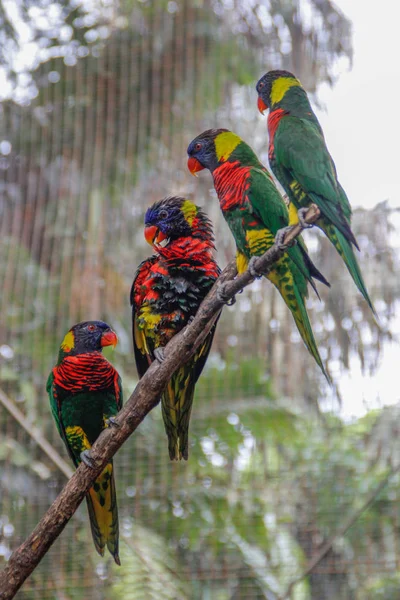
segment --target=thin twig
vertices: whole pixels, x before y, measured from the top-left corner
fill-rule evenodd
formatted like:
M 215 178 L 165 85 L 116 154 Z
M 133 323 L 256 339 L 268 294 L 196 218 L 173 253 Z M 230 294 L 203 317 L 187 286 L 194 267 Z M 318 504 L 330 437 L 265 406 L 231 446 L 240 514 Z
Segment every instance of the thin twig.
M 63 474 L 69 479 L 72 475 L 74 471 L 63 459 L 54 448 L 37 428 L 32 425 L 10 398 L 6 394 L 0 387 L 0 402 L 19 424 L 38 445 Z
M 392 476 L 400 472 L 400 464 L 396 467 L 391 469 L 374 490 L 369 494 L 361 507 L 350 515 L 332 536 L 327 540 L 310 560 L 306 569 L 290 583 L 282 596 L 279 596 L 277 600 L 290 600 L 291 595 L 294 587 L 296 585 L 309 575 L 329 551 L 335 542 L 346 534 L 346 533 L 375 500 L 388 483 Z
M 224 295 L 229 299 L 252 282 L 253 278 L 248 271 L 234 278 L 237 273 L 235 260 L 232 260 L 224 270 L 205 299 L 201 304 L 193 321 L 173 338 L 165 348 L 165 357 L 162 363 L 154 361 L 140 381 L 123 408 L 118 414 L 115 420 L 116 425 L 103 431 L 90 450 L 94 465 L 92 469 L 82 462 L 31 534 L 12 554 L 6 566 L 0 573 L 0 600 L 11 600 L 23 583 L 34 570 L 66 525 L 98 476 L 112 457 L 143 420 L 148 413 L 158 404 L 161 394 L 173 373 L 189 359 L 207 334 L 224 304 L 218 297 L 219 284 L 224 283 Z M 284 250 L 273 245 L 266 253 L 255 261 L 255 268 L 260 272 L 266 271 L 283 255 Z M 285 235 L 284 242 L 288 245 L 302 232 L 301 225 L 295 225 Z M 318 208 L 313 204 L 306 214 L 306 220 L 309 224 L 317 221 L 320 215 Z

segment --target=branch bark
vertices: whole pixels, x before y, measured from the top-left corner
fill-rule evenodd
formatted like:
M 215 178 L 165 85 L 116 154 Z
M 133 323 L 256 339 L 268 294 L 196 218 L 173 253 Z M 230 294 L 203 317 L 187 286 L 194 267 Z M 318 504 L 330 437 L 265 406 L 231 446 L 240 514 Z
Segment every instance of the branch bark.
M 116 426 L 106 429 L 98 438 L 92 448 L 91 453 L 95 466 L 92 470 L 82 462 L 29 537 L 12 554 L 6 566 L 0 573 L 0 600 L 11 600 L 24 582 L 34 570 L 66 525 L 101 471 L 125 441 L 135 430 L 149 412 L 158 404 L 160 395 L 174 372 L 191 357 L 208 333 L 223 306 L 217 295 L 218 286 L 224 282 L 224 295 L 231 298 L 237 293 L 252 282 L 253 278 L 248 271 L 234 278 L 237 274 L 236 261 L 232 260 L 224 270 L 216 283 L 200 306 L 194 320 L 171 340 L 165 348 L 165 360 L 161 363 L 153 362 L 116 418 Z M 273 263 L 281 257 L 284 251 L 273 245 L 266 253 L 255 261 L 255 268 L 260 272 L 267 272 Z M 301 233 L 302 228 L 299 224 L 292 227 L 285 235 L 284 242 L 287 246 Z M 312 204 L 306 215 L 306 221 L 311 224 L 316 222 L 320 215 L 319 209 Z

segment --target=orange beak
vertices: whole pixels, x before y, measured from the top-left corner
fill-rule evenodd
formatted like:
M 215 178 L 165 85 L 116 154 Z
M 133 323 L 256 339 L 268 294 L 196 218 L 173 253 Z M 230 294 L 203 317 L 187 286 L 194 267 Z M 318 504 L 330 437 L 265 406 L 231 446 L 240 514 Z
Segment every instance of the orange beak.
M 151 245 L 153 245 L 153 243 L 158 231 L 157 227 L 152 225 L 146 226 L 145 224 L 144 235 L 144 236 L 147 242 Z
M 118 340 L 117 336 L 115 332 L 111 330 L 109 330 L 104 333 L 103 334 L 101 338 L 101 346 L 103 347 L 108 346 L 112 346 L 115 348 L 118 342 Z
M 260 96 L 258 97 L 258 101 L 257 103 L 258 109 L 261 114 L 264 114 L 264 111 L 268 109 L 268 107 Z
M 152 226 L 145 226 L 144 233 L 145 238 L 148 243 L 153 246 L 154 245 L 160 244 L 163 240 L 167 239 L 167 236 L 160 230 L 155 226 L 151 225 Z
M 197 176 L 196 173 L 204 169 L 203 165 L 195 158 L 193 157 L 189 157 L 187 163 L 188 168 L 192 175 Z

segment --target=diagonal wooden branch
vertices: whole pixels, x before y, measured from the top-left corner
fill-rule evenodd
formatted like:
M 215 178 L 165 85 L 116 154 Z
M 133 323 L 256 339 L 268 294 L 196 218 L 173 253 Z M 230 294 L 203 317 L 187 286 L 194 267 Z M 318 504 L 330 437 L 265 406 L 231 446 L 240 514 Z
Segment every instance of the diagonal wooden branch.
M 107 429 L 98 438 L 92 448 L 91 453 L 95 465 L 93 469 L 81 464 L 29 537 L 12 554 L 6 566 L 0 573 L 0 600 L 10 600 L 33 571 L 59 535 L 108 461 L 135 430 L 145 417 L 158 403 L 161 394 L 172 374 L 190 358 L 209 332 L 223 306 L 223 302 L 218 297 L 217 291 L 220 284 L 224 283 L 224 296 L 230 298 L 252 282 L 253 278 L 248 271 L 234 278 L 237 274 L 236 261 L 232 260 L 224 270 L 216 283 L 200 306 L 193 322 L 173 338 L 165 348 L 165 360 L 161 363 L 153 362 L 116 418 L 116 426 Z M 254 267 L 260 272 L 267 271 L 285 252 L 274 245 L 262 256 L 255 261 Z M 289 245 L 302 232 L 301 225 L 295 225 L 285 234 L 284 243 Z M 318 208 L 313 204 L 308 211 L 305 220 L 309 223 L 314 223 L 320 216 Z
M 5 393 L 0 387 L 0 402 L 12 416 L 23 428 L 28 434 L 38 445 L 50 459 L 67 478 L 71 477 L 74 471 L 58 453 L 56 450 L 36 427 L 34 427 L 9 397 Z

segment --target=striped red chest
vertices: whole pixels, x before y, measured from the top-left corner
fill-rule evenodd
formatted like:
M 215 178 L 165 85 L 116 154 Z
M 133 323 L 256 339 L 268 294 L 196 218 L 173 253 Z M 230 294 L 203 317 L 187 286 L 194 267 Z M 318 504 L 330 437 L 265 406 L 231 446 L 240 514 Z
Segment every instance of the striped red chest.
M 54 384 L 70 393 L 77 393 L 99 391 L 114 390 L 118 402 L 120 394 L 118 382 L 118 373 L 111 364 L 98 352 L 79 354 L 78 356 L 66 356 L 59 365 L 53 368 Z
M 214 170 L 213 175 L 215 189 L 217 193 L 222 211 L 229 210 L 235 208 L 240 208 L 244 203 L 244 198 L 250 185 L 250 167 L 241 167 L 238 160 L 233 162 L 225 162 Z
M 268 156 L 270 161 L 274 158 L 274 140 L 277 129 L 280 122 L 283 117 L 288 114 L 285 110 L 279 108 L 269 113 L 268 118 L 267 124 L 268 122 L 269 146 L 269 151 Z
M 160 296 L 159 292 L 155 288 L 156 284 L 160 281 L 160 278 L 168 277 L 168 270 L 158 261 L 149 260 L 143 264 L 137 276 L 133 290 L 134 294 L 133 301 L 136 306 L 140 306 L 144 301 L 149 302 L 158 300 Z
M 170 247 L 166 247 L 159 250 L 161 256 L 153 257 L 143 263 L 138 273 L 134 285 L 133 294 L 133 301 L 137 310 L 144 303 L 151 303 L 163 300 L 163 296 L 167 291 L 170 302 L 179 297 L 178 289 L 171 297 L 175 283 L 184 280 L 194 283 L 201 287 L 205 286 L 207 291 L 219 274 L 218 266 L 212 256 L 212 243 L 208 240 L 187 237 L 176 240 Z M 206 284 L 207 278 L 211 281 Z

